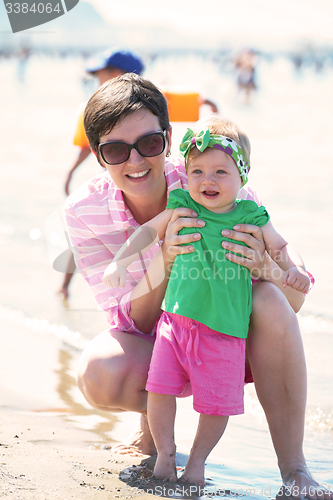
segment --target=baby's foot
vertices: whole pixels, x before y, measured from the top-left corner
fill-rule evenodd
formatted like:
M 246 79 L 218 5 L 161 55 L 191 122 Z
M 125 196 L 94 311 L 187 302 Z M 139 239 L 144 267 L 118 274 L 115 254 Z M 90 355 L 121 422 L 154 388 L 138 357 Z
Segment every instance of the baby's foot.
M 154 472 L 153 472 L 155 479 L 160 480 L 166 482 L 177 482 L 177 474 L 175 462 L 175 451 L 170 454 L 166 454 L 158 453 L 156 463 L 154 468 Z

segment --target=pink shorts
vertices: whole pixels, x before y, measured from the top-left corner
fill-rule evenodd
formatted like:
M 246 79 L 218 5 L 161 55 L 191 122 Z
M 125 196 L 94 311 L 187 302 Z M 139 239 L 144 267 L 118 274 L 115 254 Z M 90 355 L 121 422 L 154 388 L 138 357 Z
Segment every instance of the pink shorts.
M 217 332 L 202 324 L 190 319 L 174 314 L 164 312 L 159 320 L 157 338 L 155 343 L 146 386 L 146 390 L 161 394 L 176 395 L 180 397 L 185 397 L 193 393 L 193 406 L 196 411 L 202 414 L 215 415 L 234 415 L 244 413 L 245 339 L 234 337 Z

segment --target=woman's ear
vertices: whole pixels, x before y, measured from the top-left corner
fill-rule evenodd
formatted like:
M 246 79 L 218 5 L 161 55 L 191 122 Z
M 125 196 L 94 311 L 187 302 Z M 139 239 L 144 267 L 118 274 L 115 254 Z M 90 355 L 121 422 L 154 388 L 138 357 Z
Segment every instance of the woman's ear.
M 95 150 L 90 147 L 91 152 L 94 154 L 98 162 L 102 168 L 106 169 L 106 166 L 104 164 L 101 160 L 99 156 Z
M 172 125 L 170 125 L 170 129 L 167 133 L 167 137 L 168 147 L 167 153 L 170 153 L 171 152 L 172 138 Z

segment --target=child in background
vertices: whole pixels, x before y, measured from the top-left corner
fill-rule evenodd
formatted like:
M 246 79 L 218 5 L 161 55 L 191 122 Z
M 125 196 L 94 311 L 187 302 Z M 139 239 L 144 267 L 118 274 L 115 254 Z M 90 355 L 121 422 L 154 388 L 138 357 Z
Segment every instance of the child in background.
M 245 345 L 252 305 L 252 290 L 250 273 L 248 269 L 227 259 L 227 238 L 221 237 L 221 231 L 235 228 L 235 224 L 250 224 L 261 226 L 266 250 L 285 272 L 284 284 L 306 293 L 309 287 L 309 280 L 300 257 L 294 263 L 289 256 L 286 242 L 275 230 L 264 207 L 259 207 L 253 200 L 237 200 L 238 191 L 248 180 L 250 146 L 248 138 L 232 123 L 223 119 L 213 118 L 206 121 L 206 128 L 194 131 L 188 129 L 179 148 L 185 159 L 188 177 L 188 191 L 178 189 L 171 191 L 166 210 L 137 230 L 120 250 L 104 274 L 103 280 L 106 285 L 124 287 L 126 280 L 126 269 L 138 256 L 138 252 L 145 251 L 164 237 L 174 209 L 178 207 L 191 207 L 206 224 L 199 232 L 201 236 L 193 245 L 195 252 L 167 258 L 173 263 L 164 300 L 147 381 L 149 426 L 154 439 L 158 454 L 154 470 L 154 477 L 166 481 L 176 481 L 174 427 L 176 408 L 176 396 L 186 396 L 193 392 L 193 408 L 200 413 L 198 429 L 185 470 L 179 481 L 204 486 L 204 468 L 206 459 L 224 433 L 229 416 L 244 413 Z M 192 233 L 194 228 L 183 228 L 180 234 Z

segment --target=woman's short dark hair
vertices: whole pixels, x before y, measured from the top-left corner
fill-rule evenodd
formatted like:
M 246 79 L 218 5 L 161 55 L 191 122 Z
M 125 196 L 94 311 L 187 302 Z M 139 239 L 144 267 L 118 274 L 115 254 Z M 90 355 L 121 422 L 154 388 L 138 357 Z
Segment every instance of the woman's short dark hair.
M 89 143 L 92 149 L 96 151 L 100 141 L 100 137 L 109 133 L 122 119 L 140 109 L 146 109 L 158 117 L 161 129 L 169 131 L 170 127 L 168 111 L 166 99 L 162 93 L 151 81 L 133 73 L 127 73 L 106 82 L 96 91 L 87 103 L 84 113 L 84 126 Z

